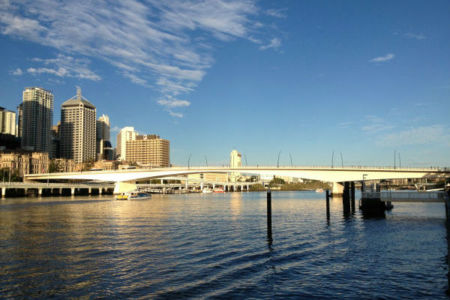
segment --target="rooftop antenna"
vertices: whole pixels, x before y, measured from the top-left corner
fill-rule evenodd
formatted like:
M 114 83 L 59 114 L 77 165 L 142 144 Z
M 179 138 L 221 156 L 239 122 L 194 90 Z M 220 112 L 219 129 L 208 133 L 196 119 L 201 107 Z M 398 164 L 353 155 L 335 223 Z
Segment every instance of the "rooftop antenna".
M 77 95 L 76 95 L 78 100 L 81 100 L 81 87 L 77 86 L 76 87 L 77 91 Z
M 289 154 L 291 167 L 293 167 L 293 165 L 292 156 L 290 152 Z

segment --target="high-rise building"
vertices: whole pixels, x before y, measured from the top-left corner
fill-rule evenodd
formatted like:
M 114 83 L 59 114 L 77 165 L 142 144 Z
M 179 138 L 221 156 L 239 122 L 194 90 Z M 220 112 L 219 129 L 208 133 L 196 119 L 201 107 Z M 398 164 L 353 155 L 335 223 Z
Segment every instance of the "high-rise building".
M 242 155 L 236 150 L 232 150 L 230 154 L 230 168 L 238 168 L 242 167 Z M 232 182 L 237 182 L 240 176 L 240 173 L 234 172 L 233 171 L 230 175 L 230 181 Z
M 2 134 L 6 134 L 15 136 L 17 135 L 16 128 L 16 113 L 12 111 L 6 110 L 2 107 L 0 107 L 0 133 Z
M 108 116 L 104 114 L 103 115 L 99 117 L 96 124 L 97 124 L 97 139 L 102 139 L 106 141 L 110 141 L 110 121 Z
M 49 153 L 51 150 L 51 130 L 53 115 L 54 96 L 50 91 L 37 87 L 28 87 L 23 91 L 22 116 L 20 116 L 20 110 L 19 113 L 20 121 L 22 128 L 18 127 L 21 134 L 21 144 L 22 148 L 36 151 Z
M 17 116 L 18 121 L 17 124 L 18 125 L 17 130 L 17 135 L 20 139 L 21 138 L 23 134 L 22 135 L 23 129 L 23 103 L 21 103 L 17 108 L 18 115 Z
M 170 143 L 168 140 L 162 139 L 157 135 L 137 135 L 135 139 L 133 140 L 126 141 L 126 154 L 125 159 L 127 162 L 144 164 L 148 165 L 152 167 L 170 167 Z
M 53 159 L 60 158 L 60 130 L 61 122 L 58 122 L 57 125 L 52 126 L 51 135 L 52 142 L 52 146 L 50 156 Z
M 73 159 L 76 163 L 91 161 L 95 161 L 96 155 L 96 107 L 81 95 L 81 89 L 77 87 L 77 95 L 66 101 L 62 104 L 61 109 L 60 145 L 60 149 L 61 157 L 69 159 Z
M 96 149 L 97 147 L 97 160 L 113 160 L 113 153 L 111 144 L 110 139 L 110 124 L 109 117 L 103 114 L 101 117 L 99 117 L 96 124 L 97 128 Z
M 117 136 L 117 143 L 116 154 L 119 160 L 125 160 L 126 156 L 126 142 L 128 141 L 135 140 L 137 133 L 134 129 L 134 127 L 126 127 L 122 128 Z

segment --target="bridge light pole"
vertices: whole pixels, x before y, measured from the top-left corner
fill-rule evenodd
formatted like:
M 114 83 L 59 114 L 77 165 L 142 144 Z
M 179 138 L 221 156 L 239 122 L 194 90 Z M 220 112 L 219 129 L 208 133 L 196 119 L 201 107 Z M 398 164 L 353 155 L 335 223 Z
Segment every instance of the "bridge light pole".
M 394 169 L 396 169 L 396 157 L 397 153 L 396 155 L 396 150 L 394 150 Z
M 279 168 L 279 161 L 281 153 L 281 149 L 278 154 L 277 163 L 277 168 Z
M 293 165 L 291 153 L 289 153 L 290 161 L 291 167 L 293 167 Z
M 188 170 L 190 167 L 190 161 L 192 154 L 190 154 L 188 160 Z
M 333 149 L 332 154 L 331 167 L 334 168 L 334 151 Z

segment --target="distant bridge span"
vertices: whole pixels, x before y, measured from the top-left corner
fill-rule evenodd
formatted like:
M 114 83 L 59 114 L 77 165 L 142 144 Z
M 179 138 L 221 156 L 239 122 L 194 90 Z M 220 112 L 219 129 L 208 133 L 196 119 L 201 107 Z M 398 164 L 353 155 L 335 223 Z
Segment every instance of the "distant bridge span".
M 87 180 L 117 182 L 133 182 L 141 180 L 193 174 L 210 173 L 237 173 L 253 175 L 274 176 L 283 176 L 337 183 L 368 180 L 397 179 L 423 178 L 428 176 L 439 175 L 450 176 L 450 169 L 442 169 L 430 168 L 426 169 L 412 168 L 402 168 L 358 167 L 345 167 L 341 168 L 319 167 L 252 167 L 247 167 L 234 168 L 226 167 L 174 167 L 166 168 L 136 169 L 101 171 L 90 171 L 63 173 L 31 174 L 25 176 L 25 180 L 56 180 L 60 179 L 75 180 Z

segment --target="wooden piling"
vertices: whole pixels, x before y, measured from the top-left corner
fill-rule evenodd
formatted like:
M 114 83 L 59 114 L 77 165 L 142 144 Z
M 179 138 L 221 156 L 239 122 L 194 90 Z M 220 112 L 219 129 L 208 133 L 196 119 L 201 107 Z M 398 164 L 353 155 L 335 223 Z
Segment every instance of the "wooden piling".
M 267 238 L 269 246 L 273 245 L 272 244 L 273 239 L 272 238 L 272 210 L 271 199 L 272 199 L 271 195 L 271 191 L 270 188 L 267 192 Z
M 328 190 L 326 190 L 326 213 L 327 219 L 329 222 L 330 218 L 330 191 Z

